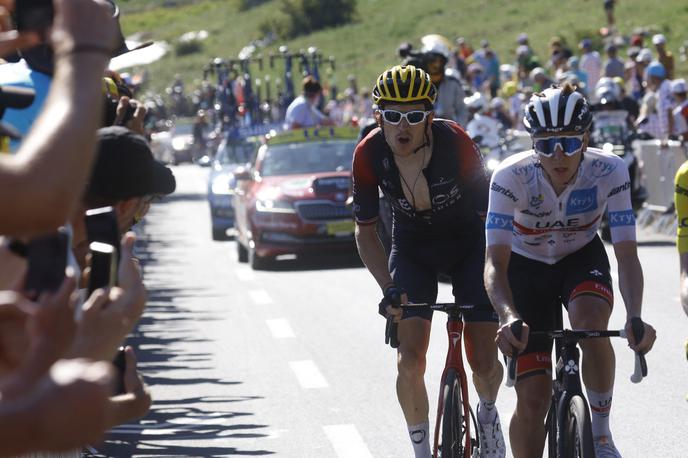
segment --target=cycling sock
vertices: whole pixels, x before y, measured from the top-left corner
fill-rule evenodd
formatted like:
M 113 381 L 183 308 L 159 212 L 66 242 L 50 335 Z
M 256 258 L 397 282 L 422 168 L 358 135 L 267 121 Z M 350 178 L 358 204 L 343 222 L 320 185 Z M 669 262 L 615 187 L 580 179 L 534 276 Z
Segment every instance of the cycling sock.
M 600 393 L 587 389 L 587 394 L 591 410 L 591 417 L 593 437 L 607 436 L 611 438 L 611 433 L 609 427 L 609 415 L 612 403 L 613 389 L 605 393 Z
M 409 434 L 413 445 L 415 458 L 431 458 L 431 453 L 429 441 L 429 421 L 413 426 L 409 425 L 408 428 Z
M 495 400 L 486 400 L 479 396 L 479 405 L 477 411 L 477 415 L 479 423 L 492 423 L 497 415 L 497 411 L 495 403 Z

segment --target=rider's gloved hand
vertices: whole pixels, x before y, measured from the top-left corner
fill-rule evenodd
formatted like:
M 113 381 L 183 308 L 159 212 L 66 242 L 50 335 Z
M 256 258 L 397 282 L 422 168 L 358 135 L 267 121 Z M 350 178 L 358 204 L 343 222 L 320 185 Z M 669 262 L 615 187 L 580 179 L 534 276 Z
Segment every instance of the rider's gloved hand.
M 380 302 L 378 306 L 380 315 L 387 319 L 389 313 L 387 309 L 388 306 L 399 308 L 402 303 L 402 296 L 405 292 L 404 290 L 393 284 L 389 284 L 391 285 L 386 286 L 383 292 L 383 298 Z

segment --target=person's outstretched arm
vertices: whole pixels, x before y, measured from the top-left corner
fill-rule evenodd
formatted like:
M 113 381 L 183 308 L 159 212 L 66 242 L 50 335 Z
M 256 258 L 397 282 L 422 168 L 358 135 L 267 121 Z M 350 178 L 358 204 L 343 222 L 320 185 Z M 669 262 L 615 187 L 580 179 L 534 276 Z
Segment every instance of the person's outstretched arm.
M 90 172 L 95 142 L 95 133 L 101 122 L 102 110 L 102 77 L 115 42 L 115 22 L 104 0 L 55 0 L 55 20 L 50 36 L 55 54 L 55 73 L 45 106 L 23 143 L 16 156 L 0 157 L 0 213 L 6 216 L 0 219 L 0 233 L 15 236 L 31 236 L 52 231 L 65 222 L 80 197 Z

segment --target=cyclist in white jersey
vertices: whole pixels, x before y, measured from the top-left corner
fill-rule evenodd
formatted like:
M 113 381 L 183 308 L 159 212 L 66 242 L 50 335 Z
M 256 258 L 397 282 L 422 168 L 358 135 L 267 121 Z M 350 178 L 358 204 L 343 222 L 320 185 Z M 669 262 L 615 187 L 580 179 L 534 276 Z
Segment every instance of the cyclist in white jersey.
M 485 283 L 488 294 L 500 320 L 497 343 L 504 354 L 511 355 L 514 348 L 519 352 L 516 388 L 517 404 L 510 426 L 511 447 L 515 457 L 542 456 L 545 435 L 544 420 L 551 398 L 551 339 L 529 338 L 529 330 L 552 330 L 558 308 L 565 305 L 573 329 L 606 329 L 613 305 L 613 292 L 608 257 L 597 232 L 603 213 L 607 210 L 618 268 L 619 286 L 627 312 L 626 330 L 632 336 L 630 321 L 641 314 L 643 279 L 635 238 L 635 219 L 631 208 L 629 175 L 623 159 L 587 146 L 592 117 L 586 99 L 567 83 L 562 87 L 553 87 L 533 95 L 525 111 L 524 123 L 533 140 L 533 149 L 507 158 L 495 171 L 492 177 L 486 227 L 487 241 Z M 583 377 L 591 407 L 593 433 L 597 457 L 620 457 L 608 429 L 614 379 L 615 359 L 609 339 L 591 339 L 580 342 L 583 352 Z M 631 348 L 644 353 L 650 350 L 655 340 L 655 330 L 646 323 L 641 343 L 629 338 Z M 519 318 L 524 321 L 521 338 L 517 339 L 510 330 L 510 324 Z

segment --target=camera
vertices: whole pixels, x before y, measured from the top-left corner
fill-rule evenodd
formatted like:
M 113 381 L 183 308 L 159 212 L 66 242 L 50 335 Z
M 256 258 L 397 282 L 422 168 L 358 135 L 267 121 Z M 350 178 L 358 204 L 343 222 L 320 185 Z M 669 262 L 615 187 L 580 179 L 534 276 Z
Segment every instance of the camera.
M 54 9 L 52 0 L 17 0 L 15 3 L 14 20 L 18 31 L 36 31 L 41 32 L 47 29 L 52 25 L 54 14 Z

